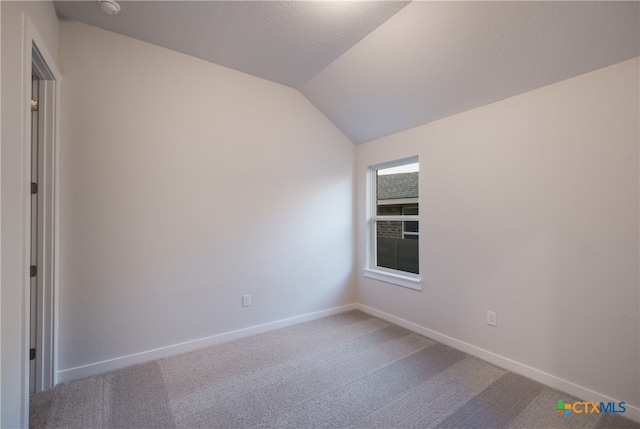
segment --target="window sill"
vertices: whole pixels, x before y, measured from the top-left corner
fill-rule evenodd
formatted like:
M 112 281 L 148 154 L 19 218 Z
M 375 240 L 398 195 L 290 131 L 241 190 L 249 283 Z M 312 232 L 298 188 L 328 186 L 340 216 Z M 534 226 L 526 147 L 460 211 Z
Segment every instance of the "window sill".
M 378 269 L 364 268 L 362 272 L 364 277 L 365 277 L 393 284 L 410 289 L 421 291 L 421 279 L 418 277 L 380 270 Z

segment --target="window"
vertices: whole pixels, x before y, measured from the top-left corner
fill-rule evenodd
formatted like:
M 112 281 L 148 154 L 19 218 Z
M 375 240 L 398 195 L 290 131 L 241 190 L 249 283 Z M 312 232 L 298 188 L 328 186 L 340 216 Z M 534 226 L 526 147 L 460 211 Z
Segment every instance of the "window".
M 419 205 L 418 200 L 419 166 L 417 157 L 410 158 L 369 167 L 369 188 L 368 192 L 369 214 L 368 224 L 369 232 L 369 242 L 366 268 L 363 275 L 419 290 Z

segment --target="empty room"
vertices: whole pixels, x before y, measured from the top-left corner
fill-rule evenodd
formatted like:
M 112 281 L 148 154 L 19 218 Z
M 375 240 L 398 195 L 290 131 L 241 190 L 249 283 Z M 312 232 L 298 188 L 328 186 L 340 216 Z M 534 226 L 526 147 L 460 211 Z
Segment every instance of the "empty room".
M 1 82 L 0 151 L 0 428 L 640 428 L 640 1 L 115 1 L 0 1 Z

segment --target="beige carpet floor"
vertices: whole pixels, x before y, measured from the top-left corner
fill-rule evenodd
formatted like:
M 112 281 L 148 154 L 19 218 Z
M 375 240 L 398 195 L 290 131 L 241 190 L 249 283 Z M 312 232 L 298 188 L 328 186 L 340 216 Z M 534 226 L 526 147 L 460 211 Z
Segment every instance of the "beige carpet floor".
M 578 399 L 434 341 L 358 311 L 353 311 L 180 355 L 161 359 L 60 385 L 51 391 L 32 395 L 30 412 L 31 428 L 389 428 L 640 428 L 638 424 L 617 414 L 570 414 L 566 417 L 554 411 L 559 399 L 569 403 Z

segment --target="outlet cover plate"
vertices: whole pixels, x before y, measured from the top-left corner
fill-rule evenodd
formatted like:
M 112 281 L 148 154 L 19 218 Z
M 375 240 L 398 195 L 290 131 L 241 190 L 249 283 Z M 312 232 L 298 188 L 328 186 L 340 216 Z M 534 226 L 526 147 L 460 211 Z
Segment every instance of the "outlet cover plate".
M 497 327 L 497 316 L 496 312 L 492 311 L 487 311 L 487 324 L 491 326 Z

